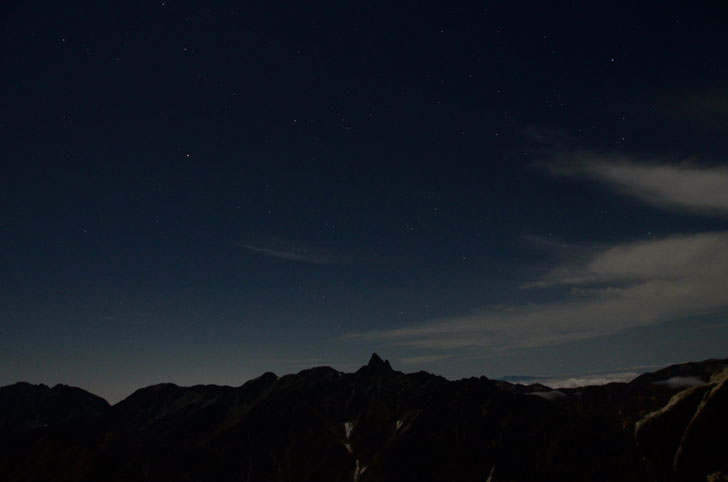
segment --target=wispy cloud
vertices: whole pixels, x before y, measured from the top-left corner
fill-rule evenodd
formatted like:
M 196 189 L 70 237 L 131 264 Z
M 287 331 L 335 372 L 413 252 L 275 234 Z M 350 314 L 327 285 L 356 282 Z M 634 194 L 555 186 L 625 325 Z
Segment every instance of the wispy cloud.
M 683 316 L 714 312 L 728 307 L 728 231 L 676 236 L 653 240 L 622 244 L 598 251 L 584 261 L 558 266 L 545 276 L 526 285 L 533 287 L 560 287 L 566 291 L 562 299 L 548 303 L 536 304 L 528 303 L 482 309 L 464 315 L 428 321 L 418 324 L 393 329 L 348 334 L 350 338 L 388 341 L 393 344 L 423 348 L 448 350 L 469 347 L 482 347 L 497 351 L 557 344 L 611 334 L 628 328 L 653 324 Z
M 306 247 L 298 246 L 269 247 L 252 245 L 251 244 L 239 243 L 238 246 L 252 252 L 271 257 L 287 260 L 305 263 L 324 265 L 338 264 L 338 260 L 331 255 L 322 251 Z
M 612 157 L 591 153 L 564 155 L 565 160 L 548 164 L 549 171 L 557 175 L 586 177 L 595 179 L 637 198 L 654 205 L 690 210 L 707 214 L 728 215 L 728 167 L 700 167 L 690 163 L 673 164 L 657 163 L 638 163 L 628 157 Z
M 347 334 L 352 339 L 387 341 L 392 344 L 423 349 L 448 351 L 466 348 L 487 348 L 491 353 L 572 342 L 616 333 L 631 328 L 659 323 L 681 317 L 720 312 L 728 308 L 728 231 L 678 235 L 601 247 L 579 247 L 578 256 L 556 266 L 545 275 L 522 284 L 524 298 L 532 289 L 549 288 L 551 293 L 560 292 L 551 302 L 515 304 L 482 308 L 462 314 L 389 329 Z M 546 166 L 553 174 L 595 179 L 645 202 L 670 208 L 676 208 L 708 214 L 728 215 L 728 167 L 701 167 L 688 163 L 676 164 L 638 163 L 631 159 L 585 153 L 564 155 L 561 161 L 552 161 Z M 537 239 L 538 245 L 549 249 L 553 243 Z M 424 362 L 413 356 L 411 363 Z

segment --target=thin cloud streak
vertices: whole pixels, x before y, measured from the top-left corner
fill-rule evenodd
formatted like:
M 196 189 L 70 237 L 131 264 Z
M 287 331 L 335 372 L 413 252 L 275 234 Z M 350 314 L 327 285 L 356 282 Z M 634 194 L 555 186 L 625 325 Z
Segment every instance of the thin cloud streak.
M 450 358 L 453 356 L 445 354 L 446 355 L 426 355 L 400 358 L 401 363 L 408 365 L 413 365 L 426 364 L 435 362 Z
M 365 340 L 384 340 L 393 344 L 420 348 L 448 350 L 471 347 L 485 348 L 496 352 L 558 344 L 608 335 L 630 328 L 655 324 L 679 317 L 711 313 L 728 307 L 728 231 L 667 237 L 663 239 L 621 244 L 598 252 L 581 264 L 559 266 L 542 278 L 528 285 L 532 287 L 560 287 L 566 291 L 562 300 L 539 304 L 526 304 L 489 308 L 461 316 L 451 317 L 393 329 L 347 334 L 349 338 Z
M 323 265 L 329 265 L 338 264 L 338 261 L 331 256 L 321 252 L 316 252 L 308 248 L 302 248 L 276 249 L 264 247 L 241 243 L 238 243 L 238 246 L 252 252 L 275 258 L 305 263 Z
M 728 216 L 728 167 L 699 167 L 686 163 L 680 165 L 666 164 L 649 164 L 637 163 L 626 157 L 611 157 L 590 153 L 566 156 L 567 162 L 554 162 L 547 165 L 550 172 L 555 175 L 589 177 L 605 183 L 619 190 L 653 205 L 687 210 L 712 215 Z

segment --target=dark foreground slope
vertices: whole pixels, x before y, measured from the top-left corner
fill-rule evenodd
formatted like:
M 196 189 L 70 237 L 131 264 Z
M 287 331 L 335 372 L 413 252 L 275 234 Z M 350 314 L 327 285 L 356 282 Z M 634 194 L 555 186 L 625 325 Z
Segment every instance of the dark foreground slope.
M 392 370 L 389 363 L 374 355 L 368 364 L 355 373 L 343 373 L 323 366 L 280 378 L 269 372 L 239 387 L 157 385 L 141 389 L 114 406 L 83 390 L 59 385 L 52 388 L 21 383 L 0 388 L 0 481 L 66 480 L 71 481 L 358 481 L 641 480 L 720 480 L 728 471 L 726 359 L 672 366 L 627 383 L 565 390 L 511 384 L 482 377 L 451 381 L 424 372 L 405 374 Z

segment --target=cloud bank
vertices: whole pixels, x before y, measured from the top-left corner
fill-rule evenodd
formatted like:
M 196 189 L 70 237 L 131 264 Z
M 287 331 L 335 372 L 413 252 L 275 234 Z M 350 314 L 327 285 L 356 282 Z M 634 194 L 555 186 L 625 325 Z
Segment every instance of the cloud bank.
M 434 320 L 393 329 L 348 334 L 349 338 L 386 341 L 393 344 L 429 349 L 449 350 L 458 348 L 477 347 L 498 351 L 558 344 L 612 334 L 625 329 L 654 324 L 680 317 L 715 312 L 728 307 L 728 231 L 674 236 L 653 240 L 620 244 L 595 253 L 584 261 L 558 266 L 540 279 L 527 283 L 528 287 L 560 287 L 565 293 L 561 300 L 540 304 L 529 303 L 484 309 L 464 315 Z
M 627 372 L 619 372 L 596 374 L 588 374 L 568 377 L 554 378 L 548 378 L 529 380 L 529 383 L 540 383 L 554 389 L 561 388 L 576 388 L 594 385 L 603 385 L 616 382 L 628 383 L 640 375 L 641 372 L 629 371 Z

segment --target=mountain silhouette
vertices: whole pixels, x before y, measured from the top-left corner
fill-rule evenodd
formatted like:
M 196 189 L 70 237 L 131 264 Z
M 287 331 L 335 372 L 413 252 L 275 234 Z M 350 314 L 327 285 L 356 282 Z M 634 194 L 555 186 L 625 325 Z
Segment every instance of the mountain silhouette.
M 720 442 L 727 430 L 728 359 L 676 365 L 636 378 L 633 382 L 554 390 L 539 384 L 522 385 L 480 377 L 453 381 L 425 372 L 406 374 L 392 369 L 390 363 L 374 353 L 368 363 L 353 373 L 343 373 L 326 366 L 279 377 L 269 372 L 238 387 L 199 385 L 190 387 L 162 384 L 141 388 L 114 406 L 79 388 L 18 383 L 0 388 L 0 481 L 208 481 L 382 481 L 617 480 L 721 480 L 728 472 L 725 444 Z

